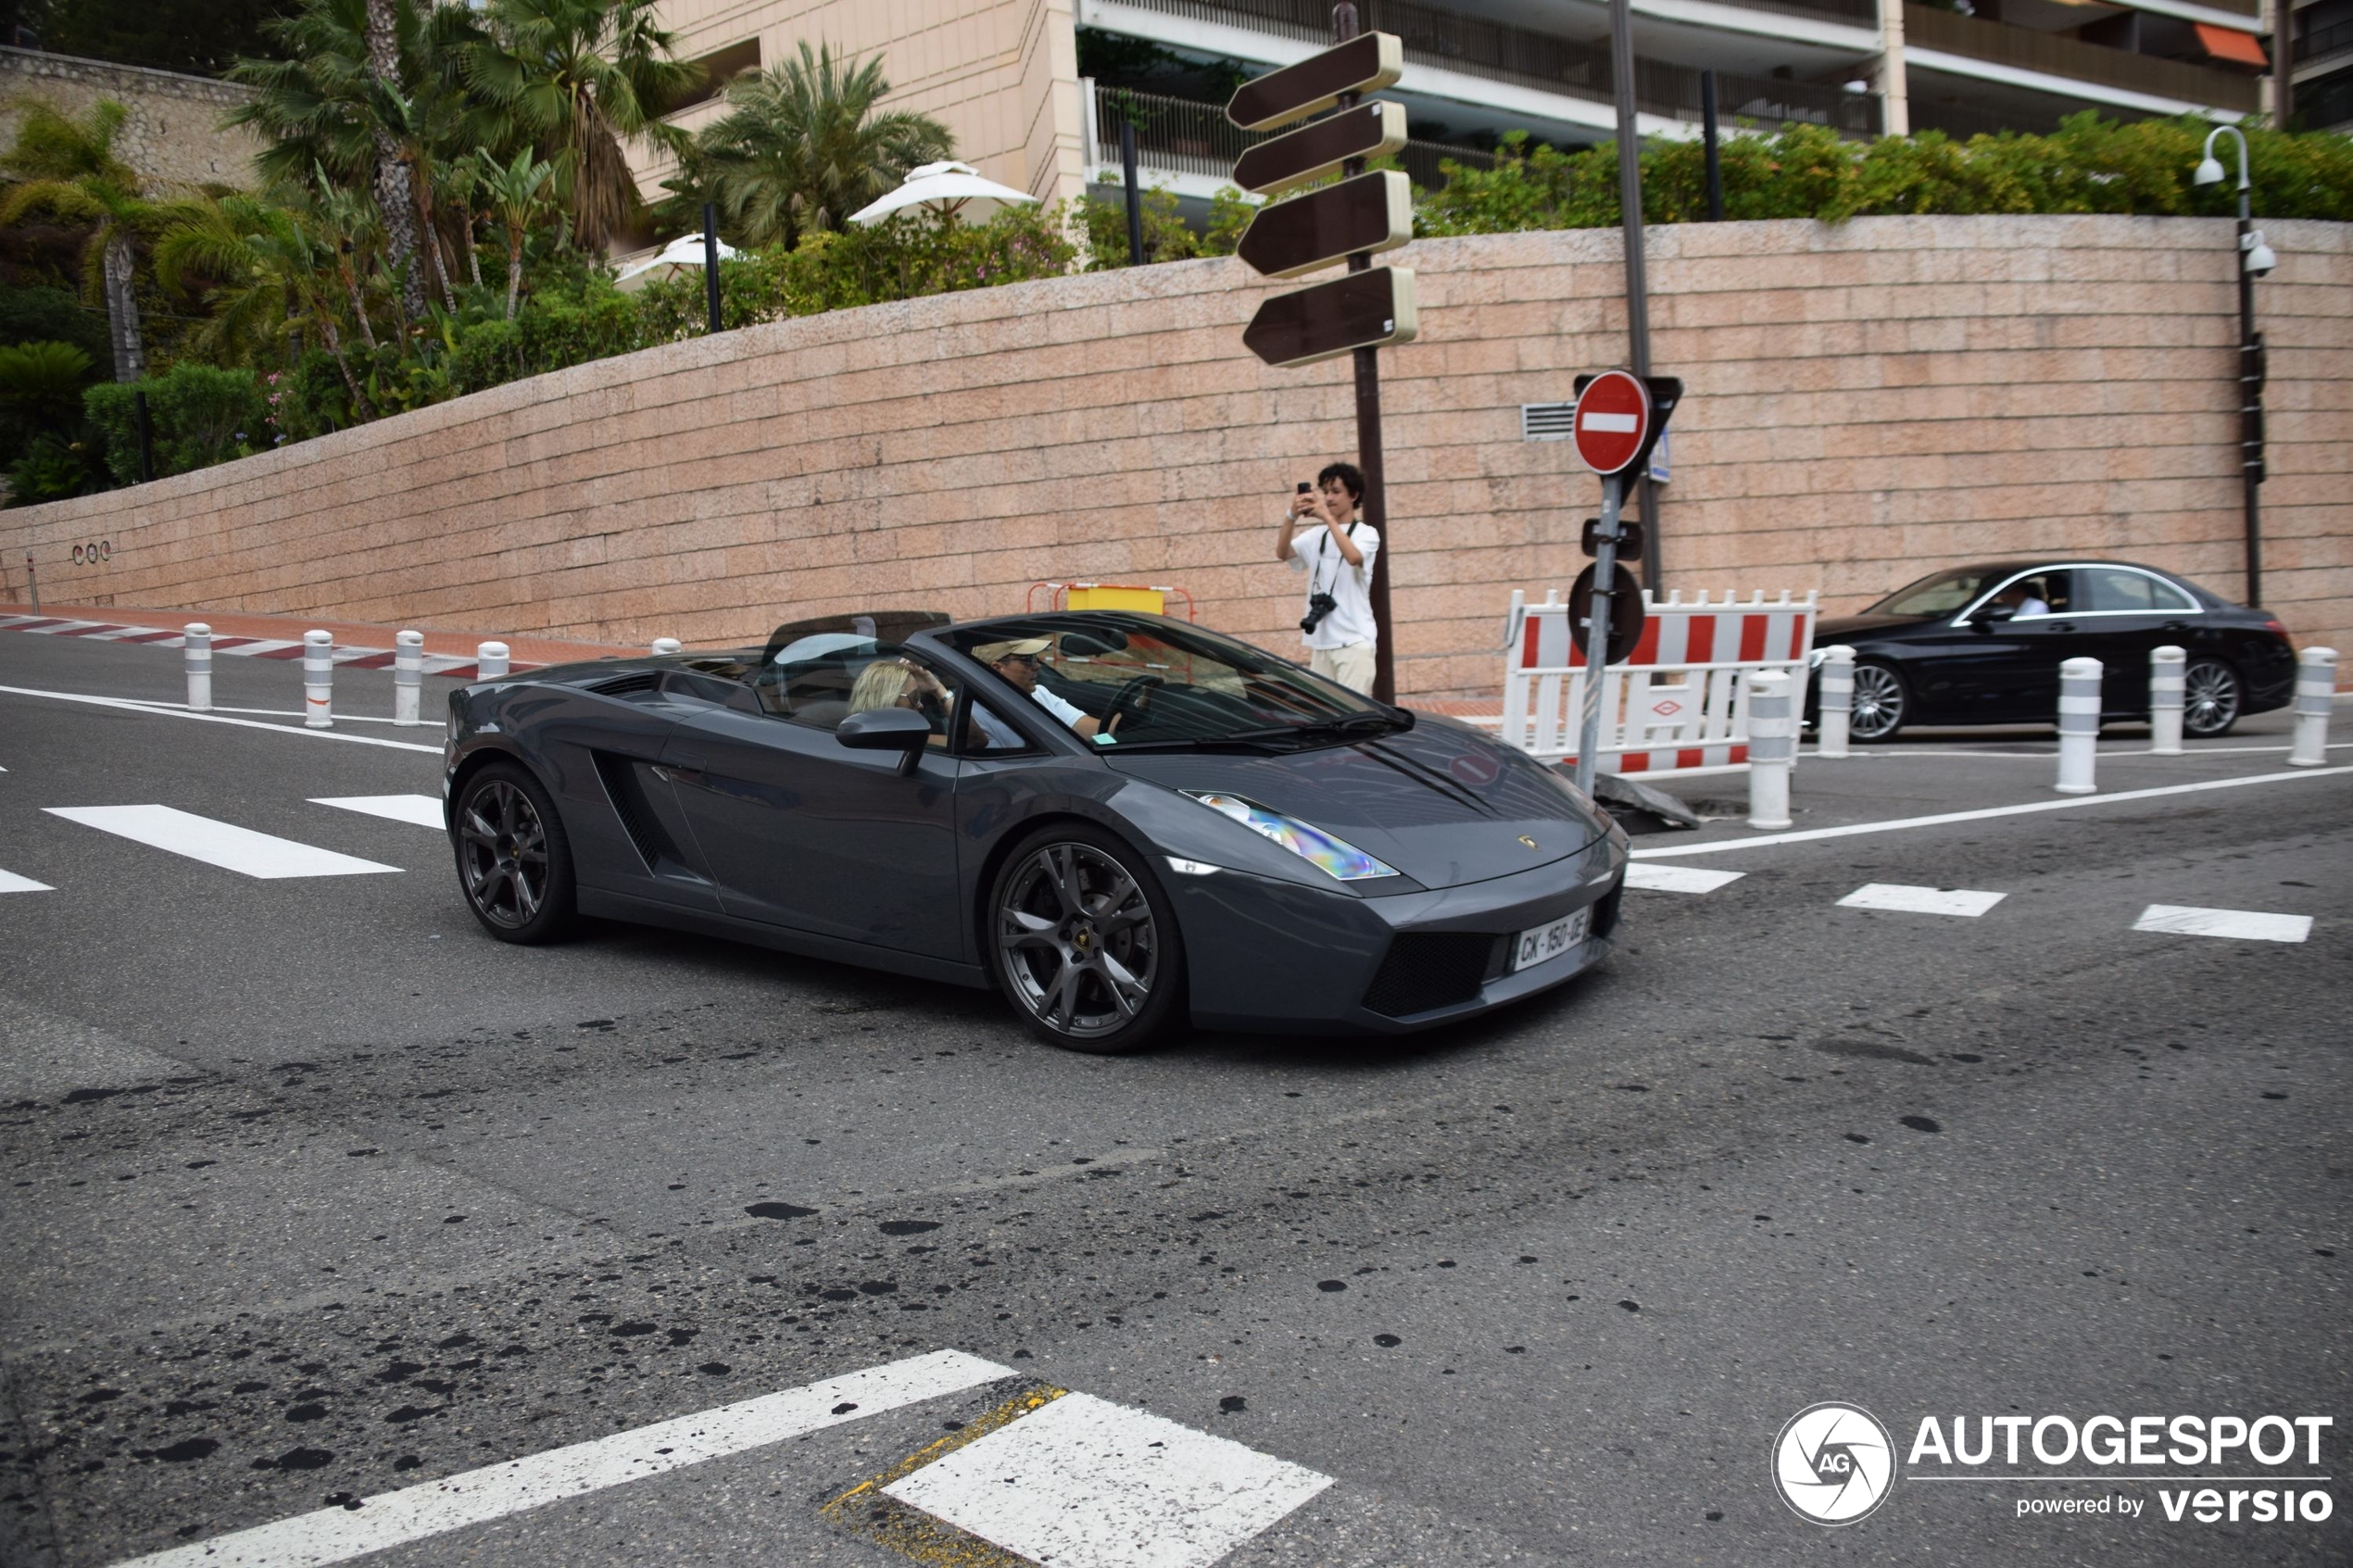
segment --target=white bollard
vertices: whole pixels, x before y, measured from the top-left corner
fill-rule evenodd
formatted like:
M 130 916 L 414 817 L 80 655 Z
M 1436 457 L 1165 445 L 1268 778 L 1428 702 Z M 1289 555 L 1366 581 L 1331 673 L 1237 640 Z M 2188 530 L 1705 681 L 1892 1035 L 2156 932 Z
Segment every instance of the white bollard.
M 422 668 L 422 633 L 412 629 L 396 632 L 393 671 L 395 683 L 394 721 L 400 726 L 416 726 L 421 723 L 420 713 Z
M 2300 653 L 2295 690 L 2293 742 L 2287 761 L 2293 767 L 2322 766 L 2326 759 L 2327 735 L 2335 680 L 2336 650 L 2327 647 L 2309 647 Z
M 183 665 L 186 678 L 187 705 L 193 711 L 208 711 L 211 708 L 211 675 L 212 666 L 211 630 L 207 623 L 187 623 L 183 630 Z
M 332 633 L 323 630 L 310 630 L 304 634 L 303 663 L 306 728 L 333 728 L 332 701 L 333 655 L 333 641 Z
M 677 655 L 683 651 L 683 644 L 679 639 L 669 637 L 656 638 L 651 646 L 650 651 L 653 656 L 667 656 Z
M 1855 650 L 1846 645 L 1833 645 L 1823 648 L 1823 659 L 1818 674 L 1818 758 L 1837 759 L 1848 758 Z
M 2149 675 L 2152 754 L 2161 756 L 2182 756 L 2186 651 L 2178 646 L 2165 645 L 2152 649 Z
M 476 680 L 487 680 L 506 678 L 510 672 L 510 649 L 504 642 L 489 641 L 479 644 L 477 651 Z
M 1750 827 L 1759 829 L 1780 829 L 1792 826 L 1789 809 L 1791 768 L 1794 758 L 1797 719 L 1793 708 L 1790 675 L 1769 670 L 1748 676 Z
M 2061 662 L 2057 721 L 2059 735 L 2058 770 L 2056 789 L 2062 794 L 2094 794 L 2096 743 L 2100 727 L 2102 661 L 2089 658 L 2073 658 Z

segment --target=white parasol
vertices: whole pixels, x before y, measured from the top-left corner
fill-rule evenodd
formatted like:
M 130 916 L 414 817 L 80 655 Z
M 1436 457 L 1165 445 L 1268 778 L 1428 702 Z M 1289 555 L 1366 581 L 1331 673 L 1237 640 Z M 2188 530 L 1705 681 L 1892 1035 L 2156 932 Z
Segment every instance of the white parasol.
M 919 166 L 909 172 L 901 185 L 849 217 L 849 221 L 870 226 L 907 207 L 928 205 L 943 215 L 960 215 L 982 222 L 1010 204 L 1035 204 L 1038 198 L 986 179 L 968 164 L 948 160 Z
M 700 268 L 705 262 L 705 242 L 701 234 L 689 234 L 674 240 L 657 254 L 625 267 L 616 276 L 616 283 L 626 283 L 662 269 Z M 721 240 L 717 248 L 721 260 L 734 258 L 739 253 Z

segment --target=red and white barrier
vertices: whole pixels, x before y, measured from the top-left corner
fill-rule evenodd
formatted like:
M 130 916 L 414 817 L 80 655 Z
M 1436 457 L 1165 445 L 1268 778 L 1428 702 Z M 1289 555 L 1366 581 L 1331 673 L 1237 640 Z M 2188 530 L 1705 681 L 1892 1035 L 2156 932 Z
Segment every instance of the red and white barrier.
M 1748 677 L 1771 670 L 1790 675 L 1793 712 L 1802 708 L 1817 608 L 1814 592 L 1798 600 L 1786 591 L 1770 602 L 1758 591 L 1743 601 L 1730 594 L 1712 601 L 1705 591 L 1688 603 L 1677 590 L 1661 604 L 1645 593 L 1645 631 L 1625 663 L 1608 666 L 1602 674 L 1603 738 L 1598 761 L 1607 771 L 1653 775 L 1744 767 L 1749 761 Z M 1574 756 L 1587 670 L 1569 635 L 1568 608 L 1555 592 L 1535 606 L 1515 591 L 1508 632 L 1501 736 L 1546 762 Z

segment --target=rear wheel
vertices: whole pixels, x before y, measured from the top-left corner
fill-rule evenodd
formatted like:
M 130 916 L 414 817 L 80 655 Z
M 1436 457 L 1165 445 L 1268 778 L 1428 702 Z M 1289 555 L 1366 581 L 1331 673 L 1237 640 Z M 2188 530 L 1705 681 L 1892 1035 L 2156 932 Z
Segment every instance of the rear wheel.
M 2193 660 L 2183 671 L 2183 733 L 2196 738 L 2212 738 L 2227 734 L 2240 715 L 2243 701 L 2241 682 L 2232 666 L 2210 658 Z
M 1871 662 L 1858 662 L 1854 666 L 1849 735 L 1856 742 L 1879 742 L 1891 739 L 1899 732 L 1907 716 L 1907 696 L 1901 675 L 1890 666 Z
M 1178 1015 L 1184 988 L 1184 961 L 1172 908 L 1144 856 L 1106 832 L 1080 823 L 1052 825 L 1025 839 L 1006 859 L 995 881 L 988 907 L 989 939 L 1000 988 L 1035 1034 L 1057 1047 L 1101 1055 L 1142 1050 L 1164 1034 Z
M 468 778 L 459 794 L 455 813 L 457 866 L 470 909 L 489 933 L 502 941 L 528 945 L 555 941 L 569 933 L 576 922 L 573 871 L 567 837 L 547 792 L 525 768 L 500 760 Z

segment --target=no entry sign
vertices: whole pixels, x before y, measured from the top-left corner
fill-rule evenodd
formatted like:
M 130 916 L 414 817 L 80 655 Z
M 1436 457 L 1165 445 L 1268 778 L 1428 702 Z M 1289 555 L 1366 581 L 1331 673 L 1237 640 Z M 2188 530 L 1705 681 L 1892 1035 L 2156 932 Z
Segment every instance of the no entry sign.
M 1645 447 L 1653 415 L 1652 397 L 1643 382 L 1627 371 L 1611 370 L 1593 377 L 1578 397 L 1573 417 L 1573 440 L 1579 458 L 1597 473 L 1606 476 L 1620 473 L 1632 465 Z

